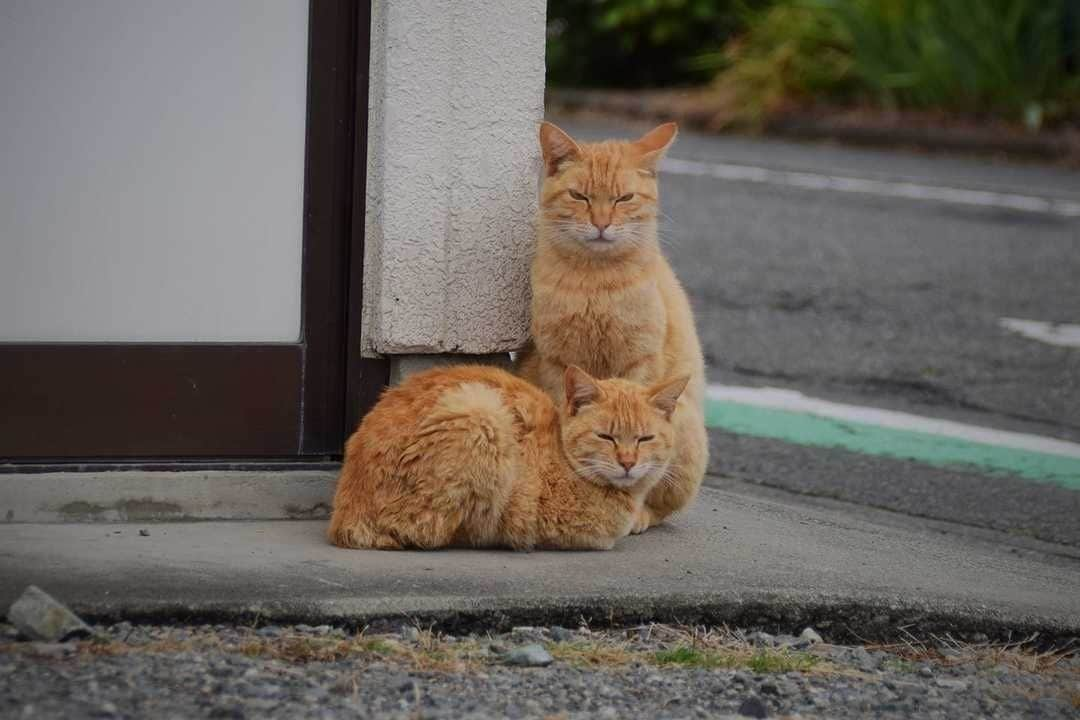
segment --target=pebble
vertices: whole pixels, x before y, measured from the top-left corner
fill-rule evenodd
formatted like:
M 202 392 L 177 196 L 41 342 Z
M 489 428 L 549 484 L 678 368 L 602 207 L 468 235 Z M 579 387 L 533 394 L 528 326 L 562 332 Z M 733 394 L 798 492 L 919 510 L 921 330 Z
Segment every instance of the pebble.
M 822 636 L 811 627 L 807 627 L 802 632 L 798 638 L 811 644 L 819 644 L 823 642 Z
M 57 658 L 61 658 L 73 654 L 77 651 L 77 647 L 74 643 L 36 642 L 31 642 L 28 647 L 32 653 L 40 657 Z
M 549 633 L 552 639 L 557 642 L 569 642 L 574 639 L 574 635 L 573 631 L 567 629 L 559 626 L 554 626 L 549 629 Z
M 551 664 L 554 660 L 550 654 L 541 644 L 531 643 L 511 649 L 503 658 L 503 664 L 522 667 L 545 667 Z
M 756 631 L 747 635 L 747 641 L 756 646 L 771 647 L 775 645 L 775 637 L 768 633 L 761 631 Z
M 762 700 L 756 697 L 752 696 L 742 701 L 738 709 L 738 714 L 743 717 L 760 718 L 765 718 L 769 717 L 768 708 Z
M 511 639 L 515 642 L 524 643 L 541 641 L 545 639 L 545 634 L 543 629 L 530 626 L 518 626 L 511 629 Z
M 93 630 L 80 618 L 64 605 L 36 586 L 30 585 L 10 607 L 7 614 L 8 621 L 14 625 L 20 633 L 33 640 L 49 642 L 59 642 L 78 637 L 89 637 Z

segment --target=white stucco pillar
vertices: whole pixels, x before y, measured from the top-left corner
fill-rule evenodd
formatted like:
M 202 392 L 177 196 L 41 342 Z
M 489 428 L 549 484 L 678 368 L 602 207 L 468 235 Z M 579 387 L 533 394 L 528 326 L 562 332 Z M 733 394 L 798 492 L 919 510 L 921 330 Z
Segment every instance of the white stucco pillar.
M 373 0 L 372 21 L 366 226 L 363 306 L 365 354 L 498 353 L 520 347 L 528 335 L 528 269 L 533 240 L 540 158 L 535 136 L 543 113 L 545 0 L 490 2 L 483 0 Z

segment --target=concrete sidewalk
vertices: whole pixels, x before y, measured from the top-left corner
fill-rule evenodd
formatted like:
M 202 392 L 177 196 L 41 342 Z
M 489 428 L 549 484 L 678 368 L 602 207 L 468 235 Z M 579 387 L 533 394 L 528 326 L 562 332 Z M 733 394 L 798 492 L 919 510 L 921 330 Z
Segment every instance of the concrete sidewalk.
M 85 615 L 102 618 L 372 623 L 433 622 L 447 629 L 494 625 L 591 622 L 690 621 L 794 628 L 811 623 L 836 637 L 886 638 L 901 632 L 979 631 L 998 637 L 1036 630 L 1055 638 L 1080 635 L 1080 561 L 910 528 L 875 524 L 831 508 L 813 508 L 706 488 L 691 512 L 667 526 L 622 541 L 614 552 L 525 554 L 467 550 L 431 552 L 382 552 L 341 550 L 325 543 L 323 521 L 186 522 L 150 524 L 12 524 L 0 526 L 0 607 L 6 608 L 27 584 L 37 584 Z

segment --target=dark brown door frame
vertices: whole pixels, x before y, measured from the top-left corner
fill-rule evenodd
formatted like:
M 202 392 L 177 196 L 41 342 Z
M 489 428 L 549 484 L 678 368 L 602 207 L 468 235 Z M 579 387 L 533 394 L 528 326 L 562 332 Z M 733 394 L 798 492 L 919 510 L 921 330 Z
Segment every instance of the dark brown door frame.
M 274 344 L 0 343 L 0 462 L 160 460 L 165 459 L 315 458 L 340 454 L 344 436 L 386 382 L 388 373 L 385 361 L 358 358 L 362 278 L 370 4 L 351 0 L 311 0 L 303 231 L 302 334 L 299 342 Z

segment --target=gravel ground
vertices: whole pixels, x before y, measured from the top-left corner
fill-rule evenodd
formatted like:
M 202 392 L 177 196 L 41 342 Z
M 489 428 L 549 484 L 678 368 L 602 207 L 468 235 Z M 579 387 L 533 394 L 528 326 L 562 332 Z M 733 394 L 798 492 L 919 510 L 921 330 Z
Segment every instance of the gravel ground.
M 506 634 L 443 636 L 405 626 L 399 634 L 356 634 L 329 627 L 135 626 L 124 623 L 96 627 L 97 638 L 60 644 L 19 641 L 13 627 L 0 625 L 0 718 L 152 717 L 283 718 L 389 717 L 394 718 L 518 718 L 919 717 L 931 718 L 1022 717 L 1080 717 L 1080 662 L 1074 652 L 1037 653 L 1019 646 L 992 646 L 974 637 L 965 642 L 867 647 L 834 646 L 814 638 L 657 626 L 605 632 L 556 628 L 518 628 Z M 510 666 L 509 658 L 549 665 L 533 667 Z

